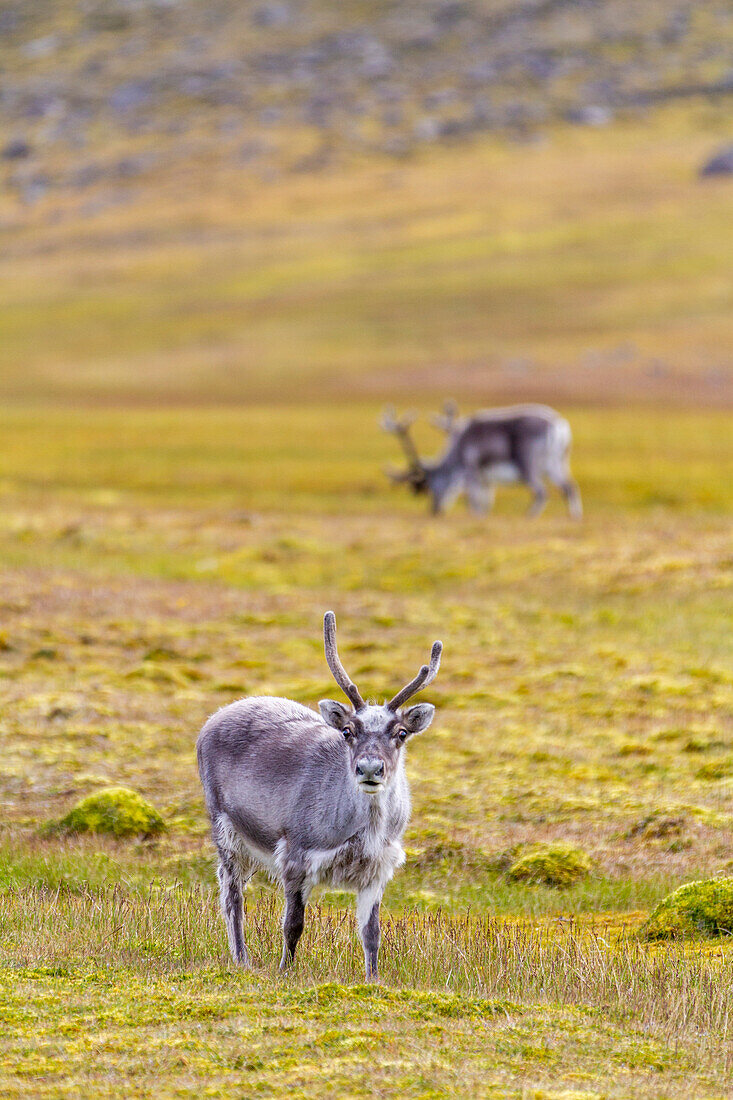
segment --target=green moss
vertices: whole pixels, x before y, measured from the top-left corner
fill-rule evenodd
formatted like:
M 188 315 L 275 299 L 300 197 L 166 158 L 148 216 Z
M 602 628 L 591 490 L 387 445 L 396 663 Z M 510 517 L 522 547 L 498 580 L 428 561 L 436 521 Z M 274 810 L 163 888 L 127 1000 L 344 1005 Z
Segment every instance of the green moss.
M 564 842 L 545 845 L 537 845 L 527 849 L 512 863 L 506 874 L 511 881 L 538 883 L 562 888 L 571 886 L 588 876 L 592 870 L 592 862 L 585 852 Z
M 715 880 L 704 880 L 688 883 L 680 887 L 658 904 L 640 930 L 641 937 L 647 940 L 671 939 L 691 935 L 713 936 L 733 933 L 733 876 Z
M 713 780 L 727 778 L 733 775 L 733 757 L 726 758 L 714 761 L 702 766 L 697 772 L 697 777 L 706 780 Z
M 666 815 L 660 811 L 654 811 L 636 821 L 627 831 L 625 836 L 630 839 L 637 838 L 645 840 L 654 840 L 678 837 L 685 828 L 686 821 L 683 816 Z
M 79 802 L 68 814 L 52 827 L 53 831 L 72 833 L 108 833 L 118 837 L 141 836 L 152 836 L 161 833 L 166 828 L 164 820 L 155 808 L 134 790 L 123 787 L 109 787 L 87 797 Z
M 391 989 L 376 985 L 363 985 L 346 986 L 330 981 L 304 991 L 295 991 L 287 995 L 287 1000 L 303 1008 L 312 1007 L 322 1008 L 330 1005 L 351 1001 L 364 1004 L 371 1002 L 393 1008 L 401 1007 L 420 1020 L 431 1016 L 442 1017 L 485 1017 L 522 1011 L 521 1006 L 504 1000 L 489 1000 L 481 998 L 468 998 L 448 992 L 411 989 Z

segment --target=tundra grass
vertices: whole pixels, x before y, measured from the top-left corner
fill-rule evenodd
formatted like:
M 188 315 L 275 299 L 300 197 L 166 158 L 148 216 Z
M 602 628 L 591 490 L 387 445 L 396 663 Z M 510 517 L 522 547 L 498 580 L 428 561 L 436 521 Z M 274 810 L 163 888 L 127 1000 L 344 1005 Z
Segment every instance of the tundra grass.
M 401 915 L 384 922 L 383 986 L 359 985 L 360 962 L 353 921 L 330 909 L 312 909 L 295 970 L 283 979 L 274 975 L 278 949 L 277 906 L 267 901 L 248 906 L 247 920 L 254 971 L 237 973 L 223 957 L 216 901 L 211 892 L 176 890 L 131 896 L 117 889 L 79 895 L 33 889 L 0 895 L 4 964 L 0 973 L 0 1078 L 5 1096 L 97 1096 L 117 1087 L 134 1096 L 263 1095 L 447 1095 L 502 1097 L 676 1097 L 728 1095 L 732 1054 L 729 1031 L 731 966 L 728 949 L 693 953 L 681 947 L 647 949 L 614 927 L 561 926 L 551 929 L 468 917 Z
M 733 193 L 727 180 L 699 181 L 696 170 L 715 145 L 730 137 L 727 114 L 703 103 L 618 122 L 608 129 L 550 127 L 542 142 L 518 144 L 487 136 L 459 148 L 440 146 L 399 162 L 376 156 L 313 176 L 283 175 L 265 183 L 232 165 L 225 137 L 206 157 L 193 155 L 169 172 L 150 171 L 118 205 L 105 202 L 106 194 L 54 195 L 24 209 L 8 194 L 0 203 L 5 242 L 0 265 L 0 368 L 3 395 L 17 400 L 231 402 L 309 400 L 457 393 L 476 401 L 523 397 L 624 403 L 632 399 L 731 405 L 732 398 L 731 257 L 729 238 Z
M 501 491 L 496 513 L 483 521 L 468 517 L 460 506 L 438 522 L 427 517 L 425 503 L 389 486 L 378 461 L 394 443 L 378 434 L 371 406 L 342 406 L 334 416 L 349 432 L 320 430 L 312 410 L 147 412 L 105 412 L 99 420 L 71 412 L 8 413 L 3 417 L 2 608 L 3 795 L 6 823 L 26 829 L 33 859 L 67 861 L 63 842 L 38 836 L 44 821 L 61 817 L 78 798 L 108 784 L 138 788 L 172 823 L 159 852 L 143 844 L 122 860 L 133 879 L 189 877 L 209 865 L 205 817 L 192 754 L 196 733 L 211 710 L 242 695 L 276 692 L 313 704 L 336 691 L 322 658 L 321 613 L 330 606 L 338 612 L 344 659 L 366 693 L 386 693 L 414 672 L 436 636 L 445 640 L 444 666 L 431 692 L 439 717 L 407 754 L 415 801 L 402 900 L 421 905 L 492 904 L 493 893 L 557 911 L 556 893 L 505 884 L 501 854 L 518 844 L 549 840 L 579 842 L 594 860 L 594 877 L 578 888 L 578 905 L 613 909 L 611 882 L 638 884 L 617 894 L 618 908 L 645 908 L 681 878 L 725 870 L 733 857 L 730 837 L 733 752 L 730 599 L 731 438 L 726 417 L 715 413 L 667 413 L 649 421 L 649 439 L 640 413 L 573 412 L 577 439 L 574 464 L 585 498 L 586 520 L 573 525 L 557 499 L 534 524 L 519 514 L 527 495 L 519 488 Z M 7 878 L 24 882 L 23 855 Z M 283 441 L 264 458 L 271 438 Z
M 729 1095 L 730 958 L 726 943 L 643 947 L 633 937 L 645 913 L 680 882 L 731 872 L 733 685 L 730 636 L 732 459 L 728 418 L 720 412 L 567 410 L 576 436 L 573 463 L 587 506 L 583 524 L 569 522 L 556 498 L 535 523 L 521 515 L 527 496 L 519 487 L 501 490 L 495 514 L 478 521 L 458 506 L 443 520 L 430 519 L 424 502 L 390 486 L 381 467 L 397 456 L 394 441 L 379 434 L 374 404 L 335 406 L 327 418 L 308 407 L 230 410 L 6 410 L 1 414 L 0 769 L 1 1094 L 10 1096 L 191 1095 L 411 1095 L 712 1097 Z M 315 900 L 296 971 L 284 981 L 275 976 L 280 901 L 266 882 L 254 883 L 247 906 L 255 972 L 244 977 L 230 967 L 215 898 L 212 853 L 192 749 L 197 731 L 211 710 L 247 693 L 282 693 L 311 705 L 337 692 L 322 658 L 321 621 L 328 606 L 338 613 L 343 661 L 367 694 L 387 694 L 413 674 L 437 636 L 446 643 L 443 667 L 428 696 L 439 707 L 434 725 L 408 747 L 414 809 L 406 839 L 407 862 L 385 895 L 384 989 L 365 990 L 349 897 L 332 891 Z M 133 786 L 167 819 L 166 834 L 149 842 L 48 835 L 45 826 L 104 785 Z M 548 841 L 578 844 L 591 856 L 591 876 L 565 891 L 507 880 L 506 870 L 520 845 Z M 440 437 L 421 427 L 421 446 L 437 446 Z

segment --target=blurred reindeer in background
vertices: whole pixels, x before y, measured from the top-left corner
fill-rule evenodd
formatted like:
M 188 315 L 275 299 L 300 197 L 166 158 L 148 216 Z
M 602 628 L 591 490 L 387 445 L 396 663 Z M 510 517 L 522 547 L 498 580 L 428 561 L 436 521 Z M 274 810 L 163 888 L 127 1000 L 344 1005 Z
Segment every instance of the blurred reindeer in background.
M 388 473 L 394 482 L 408 484 L 415 493 L 426 492 L 430 494 L 434 515 L 444 511 L 457 495 L 465 490 L 472 512 L 485 515 L 493 505 L 496 484 L 520 482 L 526 484 L 534 494 L 528 515 L 535 516 L 541 512 L 547 500 L 545 478 L 562 490 L 571 516 L 576 519 L 583 517 L 580 492 L 569 470 L 569 452 L 572 438 L 569 423 L 550 407 L 539 405 L 517 406 L 481 411 L 469 417 L 459 418 L 456 402 L 447 402 L 441 415 L 433 418 L 433 423 L 449 435 L 447 448 L 438 460 L 428 461 L 421 459 L 409 431 L 415 417 L 409 414 L 398 419 L 393 409 L 387 409 L 381 420 L 381 427 L 398 438 L 408 459 L 408 470 Z

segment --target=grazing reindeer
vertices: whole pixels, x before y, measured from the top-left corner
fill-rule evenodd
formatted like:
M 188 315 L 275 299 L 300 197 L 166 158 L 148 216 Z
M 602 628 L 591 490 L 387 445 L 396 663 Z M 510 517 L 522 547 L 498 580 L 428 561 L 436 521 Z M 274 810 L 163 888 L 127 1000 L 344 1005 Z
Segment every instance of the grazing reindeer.
M 285 970 L 293 960 L 304 922 L 304 911 L 311 888 L 320 882 L 357 891 L 357 919 L 364 950 L 367 979 L 376 978 L 379 941 L 379 907 L 386 884 L 404 860 L 401 839 L 410 814 L 409 788 L 405 774 L 403 746 L 409 737 L 429 727 L 435 708 L 424 702 L 402 710 L 404 703 L 434 679 L 439 667 L 443 643 L 434 642 L 429 665 L 422 666 L 415 678 L 384 705 L 366 704 L 341 664 L 336 646 L 335 617 L 329 610 L 324 617 L 325 656 L 334 678 L 351 702 L 351 707 L 330 699 L 319 702 L 320 714 L 285 698 L 257 697 L 240 700 L 219 710 L 205 723 L 197 742 L 198 764 L 219 859 L 218 872 L 221 906 L 233 959 L 243 966 L 249 963 L 243 932 L 243 889 L 259 864 L 281 883 L 285 894 L 284 945 L 280 969 Z
M 496 483 L 523 482 L 534 493 L 529 513 L 533 517 L 541 512 L 547 499 L 544 477 L 561 489 L 572 518 L 582 518 L 582 505 L 579 490 L 569 471 L 568 457 L 571 441 L 571 431 L 568 422 L 551 408 L 539 405 L 518 406 L 479 412 L 468 418 L 457 419 L 457 407 L 451 403 L 446 405 L 444 415 L 434 419 L 434 423 L 449 435 L 447 448 L 438 460 L 426 462 L 420 458 L 409 431 L 414 417 L 397 418 L 393 410 L 387 410 L 381 420 L 381 428 L 397 436 L 406 454 L 409 465 L 407 471 L 389 474 L 395 482 L 408 483 L 415 493 L 430 492 L 433 514 L 439 514 L 462 491 L 466 491 L 471 509 L 478 514 L 486 514 L 493 503 Z

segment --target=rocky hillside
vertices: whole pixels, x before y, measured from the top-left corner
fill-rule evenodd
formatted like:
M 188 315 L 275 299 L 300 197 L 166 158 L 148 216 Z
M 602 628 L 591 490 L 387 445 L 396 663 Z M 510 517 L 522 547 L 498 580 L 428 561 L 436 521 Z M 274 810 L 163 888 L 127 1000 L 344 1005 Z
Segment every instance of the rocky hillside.
M 400 159 L 422 143 L 455 142 L 481 131 L 498 131 L 519 139 L 531 139 L 557 119 L 594 126 L 674 97 L 705 96 L 722 106 L 733 92 L 733 9 L 727 0 L 680 0 L 643 3 L 633 0 L 278 0 L 0 0 L 0 136 L 4 190 L 28 204 L 52 193 L 82 192 L 100 183 L 123 189 L 140 176 L 182 166 L 192 158 L 216 158 L 268 179 L 284 172 L 306 172 L 375 150 Z

